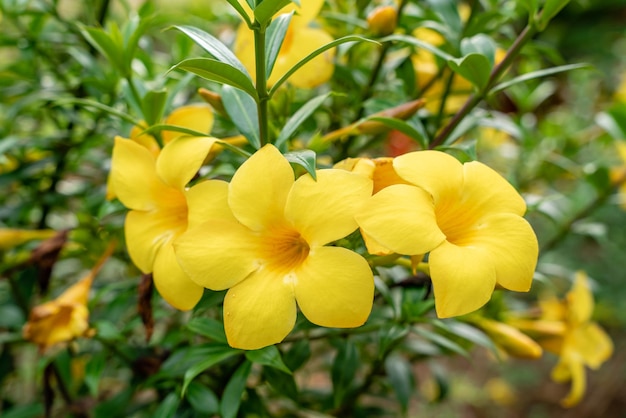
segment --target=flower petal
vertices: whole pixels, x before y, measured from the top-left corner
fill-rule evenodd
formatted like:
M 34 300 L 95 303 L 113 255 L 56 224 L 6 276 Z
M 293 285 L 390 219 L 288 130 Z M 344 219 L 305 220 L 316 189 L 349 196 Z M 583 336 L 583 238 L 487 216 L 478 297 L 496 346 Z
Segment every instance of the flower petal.
M 479 213 L 487 213 L 504 212 L 516 214 L 522 216 L 526 211 L 526 205 L 523 199 L 512 185 L 499 174 L 489 167 L 477 161 L 473 161 L 463 165 L 464 179 L 462 194 L 470 204 L 464 205 Z
M 581 324 L 590 320 L 594 309 L 594 302 L 586 273 L 582 271 L 578 271 L 576 274 L 574 283 L 571 289 L 566 296 L 567 304 L 569 311 L 569 321 L 574 324 Z
M 231 347 L 250 350 L 262 348 L 282 341 L 292 329 L 295 323 L 297 312 L 293 287 L 292 283 L 272 274 L 267 270 L 259 270 L 229 290 L 224 300 L 224 324 L 228 342 Z
M 201 298 L 203 293 L 204 289 L 189 278 L 178 264 L 172 244 L 168 243 L 159 250 L 155 259 L 153 277 L 155 286 L 160 295 L 171 305 L 180 310 L 189 310 L 193 308 Z
M 134 264 L 144 273 L 149 273 L 153 271 L 153 266 L 155 258 L 161 246 L 169 242 L 176 236 L 182 233 L 186 228 L 186 220 L 180 218 L 179 213 L 175 211 L 156 211 L 150 212 L 130 211 L 127 215 L 125 222 L 125 231 L 126 243 L 129 254 Z
M 321 326 L 346 328 L 359 326 L 365 323 L 371 311 L 374 293 L 374 282 L 371 270 L 365 259 L 356 253 L 341 247 L 320 247 L 311 250 L 309 256 L 300 268 L 295 271 L 295 293 L 298 306 L 309 321 Z
M 599 327 L 596 323 L 592 322 L 577 326 L 565 343 L 571 344 L 571 349 L 576 351 L 586 365 L 594 369 L 596 369 L 612 355 L 613 351 L 613 344 L 610 338 L 603 329 Z
M 254 41 L 254 32 L 245 24 L 243 23 L 238 26 L 236 37 L 233 49 L 235 54 L 242 64 L 247 69 L 252 81 L 256 83 L 256 71 Z M 240 3 L 246 3 L 244 0 L 240 0 Z M 246 7 L 249 8 L 246 4 Z
M 434 292 L 437 316 L 443 318 L 461 315 L 477 310 L 490 299 L 496 283 L 496 275 L 490 254 L 482 249 L 473 247 L 459 247 L 446 241 L 430 253 L 429 262 Z
M 197 184 L 185 192 L 188 206 L 188 228 L 190 229 L 212 219 L 220 219 L 229 220 L 234 222 L 236 221 L 228 205 L 228 182 L 217 180 L 209 180 Z
M 328 33 L 320 29 L 296 25 L 290 25 L 291 37 L 290 42 L 285 42 L 281 48 L 271 74 L 268 80 L 268 85 L 273 85 L 284 75 L 301 60 L 315 50 L 334 40 Z M 298 70 L 289 78 L 289 82 L 296 87 L 303 88 L 312 88 L 324 83 L 330 79 L 334 70 L 334 66 L 333 62 L 335 54 L 334 50 L 330 49 L 319 55 Z
M 259 263 L 257 255 L 258 247 L 258 238 L 248 229 L 236 222 L 224 220 L 211 220 L 200 225 L 190 229 L 174 242 L 174 249 L 180 265 L 193 281 L 200 285 L 213 290 L 222 290 L 227 289 L 240 282 L 259 267 Z
M 177 191 L 170 188 L 157 177 L 155 166 L 155 159 L 152 153 L 142 146 L 131 140 L 116 137 L 113 151 L 111 173 L 111 180 L 118 198 L 127 208 L 138 210 L 151 210 L 163 203 L 171 200 L 178 201 L 175 197 Z
M 195 131 L 204 133 L 208 135 L 212 128 L 214 119 L 214 115 L 212 110 L 209 106 L 201 104 L 194 104 L 180 107 L 174 110 L 165 120 L 165 124 L 187 128 Z M 177 138 L 186 134 L 180 132 L 170 131 L 162 131 L 161 134 L 165 145 Z
M 202 165 L 205 158 L 217 140 L 216 138 L 204 137 L 180 137 L 165 145 L 156 161 L 156 172 L 161 179 L 172 188 L 182 191 L 190 180 L 195 176 Z
M 561 404 L 565 407 L 570 407 L 575 405 L 580 402 L 586 389 L 586 374 L 582 361 L 574 355 L 561 356 L 558 363 L 552 371 L 551 375 L 552 379 L 558 382 L 566 382 L 571 380 L 572 384 L 569 394 L 561 400 Z
M 466 236 L 454 243 L 464 247 L 477 247 L 489 253 L 491 267 L 495 269 L 498 284 L 510 290 L 524 292 L 530 289 L 538 257 L 538 243 L 533 230 L 529 223 L 522 217 L 508 213 L 501 213 L 482 218 L 471 230 L 466 231 Z
M 367 206 L 356 217 L 357 222 L 364 232 L 379 244 L 395 252 L 408 255 L 423 254 L 435 248 L 445 240 L 445 236 L 437 226 L 432 199 L 424 190 L 410 185 L 393 185 L 383 189 L 369 199 Z
M 344 237 L 354 231 L 358 227 L 354 217 L 367 201 L 372 191 L 372 181 L 366 177 L 343 170 L 330 169 L 317 171 L 317 181 L 308 175 L 301 176 L 294 184 L 288 196 L 284 212 L 286 217 L 311 246 L 320 246 Z
M 288 194 L 294 182 L 294 173 L 288 162 L 274 145 L 266 145 L 250 157 L 236 172 L 231 180 L 228 199 L 233 214 L 242 224 L 255 231 L 259 231 L 270 226 L 284 223 L 284 209 Z
M 460 190 L 463 186 L 463 167 L 461 163 L 453 157 L 443 152 L 426 150 L 408 153 L 395 158 L 393 163 L 393 167 L 400 177 L 413 184 L 422 188 L 432 195 L 436 206 L 442 201 L 456 200 Z

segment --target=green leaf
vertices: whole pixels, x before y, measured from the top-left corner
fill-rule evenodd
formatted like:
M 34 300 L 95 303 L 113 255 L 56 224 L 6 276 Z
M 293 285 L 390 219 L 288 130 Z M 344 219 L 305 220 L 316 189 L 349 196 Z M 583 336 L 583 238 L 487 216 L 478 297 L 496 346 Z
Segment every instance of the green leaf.
M 381 42 L 389 42 L 394 41 L 415 46 L 426 50 L 443 59 L 447 61 L 455 59 L 455 57 L 436 47 L 428 43 L 407 35 L 391 35 L 378 40 Z
M 268 382 L 279 395 L 284 395 L 297 402 L 298 400 L 298 387 L 292 374 L 288 374 L 279 370 L 272 368 L 263 368 L 263 375 Z
M 477 345 L 487 348 L 495 354 L 497 353 L 496 347 L 491 339 L 483 332 L 477 328 L 466 323 L 448 319 L 447 321 L 437 320 L 433 320 L 432 322 L 434 326 L 471 342 Z
M 250 95 L 254 100 L 258 100 L 258 96 L 255 88 L 249 76 L 231 65 L 211 58 L 191 58 L 183 61 L 170 68 L 170 70 L 179 69 L 193 73 L 205 79 L 232 86 L 242 90 Z
M 124 53 L 123 46 L 120 38 L 118 43 L 111 36 L 101 28 L 89 27 L 83 25 L 79 25 L 80 31 L 84 38 L 106 58 L 124 77 L 130 73 L 130 67 L 127 68 L 124 62 Z
M 261 349 L 249 351 L 245 353 L 246 357 L 249 361 L 274 368 L 282 371 L 286 373 L 291 374 L 292 373 L 283 361 L 280 353 L 276 346 L 269 346 Z
M 338 407 L 342 402 L 352 385 L 359 363 L 359 354 L 355 344 L 351 341 L 346 339 L 342 341 L 332 366 L 331 375 L 333 386 L 334 407 Z
M 86 364 L 85 369 L 85 383 L 89 391 L 90 395 L 97 396 L 99 392 L 100 379 L 105 367 L 105 356 L 99 353 L 95 353 L 89 360 Z
M 225 334 L 224 326 L 222 322 L 212 318 L 196 317 L 190 320 L 186 325 L 188 329 L 195 333 L 207 337 L 217 342 L 228 343 Z
M 196 412 L 205 416 L 210 416 L 218 413 L 219 409 L 219 400 L 214 392 L 208 388 L 196 382 L 191 382 L 187 389 L 186 397 L 192 407 Z
M 546 1 L 539 15 L 538 24 L 538 29 L 541 31 L 545 29 L 550 21 L 571 1 L 569 0 L 546 0 Z
M 244 20 L 249 28 L 251 28 L 252 24 L 250 18 L 244 8 L 239 4 L 238 0 L 226 0 L 237 12 Z M 249 6 L 254 10 L 254 6 Z
M 332 93 L 325 93 L 310 100 L 296 111 L 287 121 L 275 142 L 276 147 L 280 148 L 289 140 L 293 137 L 304 121 L 310 117 L 329 96 Z
M 174 417 L 180 403 L 180 399 L 178 395 L 172 392 L 173 393 L 169 393 L 159 406 L 152 416 L 155 418 L 170 418 Z
M 214 346 L 210 353 L 201 361 L 193 365 L 185 372 L 183 382 L 182 395 L 184 395 L 189 384 L 194 378 L 207 369 L 228 358 L 241 353 L 241 351 L 227 346 L 220 345 L 218 346 Z
M 142 108 L 144 119 L 148 125 L 152 125 L 158 123 L 162 118 L 167 98 L 167 92 L 164 90 L 157 90 L 155 91 L 150 91 L 146 93 L 142 100 Z
M 487 56 L 477 53 L 471 53 L 461 58 L 456 58 L 448 61 L 449 67 L 457 74 L 465 78 L 469 81 L 481 92 L 487 85 L 492 67 Z
M 275 14 L 281 9 L 287 5 L 291 3 L 291 0 L 263 0 L 254 10 L 255 19 L 261 27 L 266 27 Z
M 195 42 L 199 46 L 211 55 L 212 57 L 221 62 L 229 65 L 237 69 L 251 80 L 247 70 L 238 58 L 234 54 L 231 50 L 218 39 L 196 27 L 180 25 L 181 26 L 173 26 L 182 32 Z
M 554 74 L 583 68 L 590 69 L 594 67 L 589 64 L 583 63 L 579 63 L 575 64 L 571 64 L 544 69 L 523 74 L 512 79 L 494 86 L 490 91 L 491 94 L 504 90 L 516 84 Z
M 3 410 L 2 418 L 38 418 L 44 416 L 44 408 L 43 404 L 39 403 L 33 403 L 35 404 L 14 406 L 14 407 L 7 410 Z
M 246 382 L 251 370 L 252 364 L 250 361 L 245 361 L 234 373 L 225 388 L 221 401 L 220 410 L 222 418 L 235 418 L 239 409 L 241 402 L 241 398 L 246 386 Z
M 413 369 L 408 361 L 399 355 L 393 355 L 386 358 L 384 364 L 386 373 L 390 383 L 399 401 L 403 411 L 406 412 L 408 408 L 409 402 L 415 386 L 415 382 L 412 372 Z
M 461 17 L 459 13 L 458 5 L 458 1 L 454 0 L 430 0 L 427 7 L 436 13 L 443 23 L 457 34 L 461 32 L 463 25 Z
M 310 150 L 299 150 L 290 152 L 284 154 L 285 158 L 291 163 L 299 165 L 305 168 L 305 169 L 311 176 L 316 181 L 316 155 L 314 151 Z
M 457 354 L 461 355 L 465 357 L 469 357 L 469 353 L 465 349 L 455 342 L 444 336 L 440 334 L 431 331 L 419 326 L 414 326 L 412 329 L 415 333 L 423 337 L 439 346 Z
M 461 42 L 461 54 L 466 55 L 473 53 L 477 53 L 486 57 L 490 64 L 490 72 L 494 64 L 496 47 L 495 42 L 488 36 L 484 34 L 478 34 L 470 38 L 464 38 Z
M 285 364 L 290 370 L 295 371 L 305 364 L 307 360 L 311 357 L 310 342 L 307 340 L 303 339 L 295 342 L 283 355 L 283 360 Z
M 389 349 L 395 345 L 405 337 L 409 332 L 408 326 L 404 326 L 396 323 L 390 323 L 384 325 L 380 330 L 378 334 L 379 342 L 380 352 L 384 353 L 389 351 Z
M 379 122 L 392 129 L 398 130 L 406 135 L 410 138 L 418 143 L 422 146 L 427 143 L 427 139 L 423 135 L 423 134 L 407 122 L 399 119 L 384 117 L 368 117 L 367 120 Z M 422 148 L 427 149 L 427 146 Z
M 261 145 L 260 140 L 259 126 L 257 105 L 251 97 L 240 90 L 227 86 L 222 89 L 222 101 L 225 109 L 231 119 L 242 135 L 246 137 L 248 141 L 255 149 L 259 149 Z
M 134 118 L 126 113 L 96 101 L 88 99 L 72 98 L 61 98 L 55 101 L 54 100 L 54 105 L 59 106 L 70 104 L 75 105 L 73 104 L 80 105 L 86 107 L 92 107 L 98 110 L 102 111 L 111 115 L 119 118 L 133 125 L 139 125 L 140 121 Z
M 287 81 L 290 76 L 307 63 L 319 55 L 332 48 L 344 43 L 355 42 L 368 42 L 376 44 L 380 43 L 370 39 L 355 35 L 349 35 L 335 40 L 315 50 L 301 60 L 280 78 L 269 91 L 269 95 L 271 98 L 281 85 Z
M 272 21 L 267 30 L 265 41 L 266 55 L 265 65 L 267 77 L 271 74 L 272 70 L 288 29 L 293 13 L 282 14 Z

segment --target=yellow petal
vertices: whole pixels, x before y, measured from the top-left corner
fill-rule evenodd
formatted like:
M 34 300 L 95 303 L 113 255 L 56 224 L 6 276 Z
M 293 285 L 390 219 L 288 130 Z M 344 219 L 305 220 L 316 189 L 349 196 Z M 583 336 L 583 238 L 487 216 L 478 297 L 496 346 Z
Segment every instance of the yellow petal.
M 368 253 L 374 255 L 389 255 L 394 253 L 393 251 L 379 243 L 369 235 L 367 234 L 361 229 L 361 234 L 366 246 Z
M 565 398 L 561 400 L 561 404 L 565 407 L 571 407 L 579 403 L 583 396 L 586 389 L 586 376 L 583 363 L 575 356 L 568 356 L 566 357 L 562 357 L 557 365 L 552 371 L 552 379 L 558 382 L 565 382 L 571 380 L 571 388 L 569 393 Z
M 495 171 L 487 166 L 477 161 L 474 161 L 463 165 L 464 174 L 463 195 L 470 203 L 463 206 L 468 206 L 478 213 L 499 212 L 506 212 L 516 214 L 522 216 L 526 210 L 526 205 L 523 199 L 511 184 Z
M 232 347 L 250 350 L 262 348 L 282 341 L 292 329 L 295 323 L 297 311 L 292 283 L 272 274 L 267 270 L 259 270 L 229 290 L 224 301 L 224 324 L 228 342 Z
M 151 135 L 144 132 L 148 127 L 144 120 L 139 123 L 139 125 L 132 126 L 129 136 L 130 139 L 149 150 L 156 158 L 158 155 L 161 149 L 158 143 L 155 138 Z
M 311 246 L 321 246 L 344 237 L 358 228 L 354 217 L 364 205 L 371 194 L 372 188 L 372 181 L 365 177 L 342 170 L 329 169 L 317 171 L 317 181 L 309 175 L 303 175 L 294 184 L 288 196 L 284 212 L 287 219 Z
M 489 262 L 495 271 L 498 284 L 510 290 L 524 292 L 530 289 L 538 255 L 538 243 L 532 228 L 524 218 L 507 213 L 501 213 L 485 217 L 473 228 L 466 231 L 466 236 L 454 243 L 464 247 L 477 247 L 489 253 Z
M 243 224 L 254 231 L 258 231 L 273 225 L 282 224 L 284 220 L 284 209 L 288 194 L 294 182 L 294 174 L 292 168 L 282 154 L 272 145 L 266 145 L 250 157 L 236 172 L 231 181 L 229 191 L 229 205 L 235 217 Z
M 154 209 L 163 203 L 167 204 L 172 201 L 178 201 L 174 196 L 178 192 L 169 187 L 159 179 L 156 173 L 154 156 L 145 148 L 131 140 L 116 137 L 113 151 L 111 173 L 114 189 L 120 201 L 128 208 L 139 210 L 149 210 Z
M 159 155 L 156 162 L 156 170 L 157 174 L 166 184 L 175 189 L 182 191 L 190 180 L 195 176 L 202 165 L 205 158 L 217 140 L 216 138 L 204 137 L 179 137 L 165 146 Z
M 228 205 L 228 182 L 217 180 L 209 180 L 197 184 L 185 192 L 188 206 L 188 230 L 212 219 L 222 219 L 236 221 Z
M 321 326 L 346 328 L 361 326 L 367 319 L 372 307 L 374 292 L 374 285 L 373 276 L 368 264 L 360 255 L 341 247 L 321 247 L 312 249 L 307 259 L 300 268 L 296 270 L 295 287 L 296 299 L 300 308 L 309 321 Z
M 567 342 L 571 347 L 583 360 L 584 364 L 596 370 L 603 363 L 610 358 L 613 352 L 613 343 L 609 336 L 595 323 L 587 323 L 574 329 Z
M 426 253 L 436 247 L 444 241 L 445 237 L 437 226 L 432 199 L 426 192 L 419 188 L 407 185 L 394 185 L 385 188 L 375 195 L 371 197 L 365 208 L 356 217 L 357 222 L 364 232 L 380 245 L 400 254 L 413 255 Z
M 324 0 L 307 0 L 300 2 L 300 6 L 298 6 L 294 3 L 290 3 L 290 4 L 282 8 L 276 15 L 287 13 L 292 11 L 296 11 L 298 17 L 299 17 L 305 21 L 308 22 L 314 19 L 319 13 L 324 3 Z
M 180 265 L 193 281 L 200 285 L 213 290 L 222 290 L 230 288 L 244 279 L 251 273 L 259 268 L 258 253 L 258 238 L 248 229 L 236 222 L 221 220 L 212 220 L 190 229 L 174 242 L 174 249 Z
M 160 211 L 150 212 L 130 211 L 127 215 L 125 223 L 125 231 L 126 243 L 130 257 L 135 265 L 144 273 L 149 273 L 153 271 L 153 264 L 157 253 L 162 246 L 170 241 L 176 236 L 182 233 L 186 228 L 186 223 L 184 219 L 180 219 L 180 214 L 175 211 Z
M 254 32 L 248 28 L 246 24 L 240 24 L 237 30 L 236 37 L 233 49 L 236 56 L 247 70 L 252 79 L 253 82 L 256 82 L 256 73 L 254 39 Z
M 213 125 L 214 117 L 212 109 L 208 106 L 201 104 L 194 104 L 180 107 L 174 110 L 165 120 L 165 124 L 182 127 L 207 134 L 211 131 Z M 165 145 L 172 141 L 172 140 L 181 136 L 186 135 L 180 132 L 170 131 L 163 131 L 161 134 Z
M 463 167 L 461 163 L 453 157 L 440 151 L 416 151 L 399 156 L 394 159 L 393 166 L 398 175 L 407 181 L 422 188 L 432 195 L 436 206 L 445 201 L 458 201 L 459 192 L 463 184 Z
M 461 247 L 445 242 L 443 244 L 431 252 L 429 258 L 430 271 L 433 285 L 437 315 L 442 318 L 462 315 L 474 311 L 482 306 L 490 299 L 496 283 L 496 276 L 490 255 L 480 248 L 468 247 Z
M 189 278 L 178 264 L 172 244 L 168 243 L 167 245 L 163 245 L 158 252 L 154 264 L 154 268 L 153 277 L 155 286 L 160 295 L 171 305 L 180 310 L 190 310 L 195 306 L 202 296 L 204 289 Z
M 95 274 L 90 272 L 83 278 L 71 286 L 67 289 L 56 299 L 59 303 L 68 304 L 72 304 L 87 305 L 89 293 L 93 280 Z
M 290 29 L 292 30 L 291 37 L 288 42 L 284 42 L 280 50 L 273 69 L 271 75 L 268 80 L 268 85 L 272 85 L 300 61 L 312 52 L 326 44 L 333 41 L 332 37 L 321 29 L 305 27 L 301 27 L 290 25 Z M 334 69 L 333 61 L 335 53 L 333 48 L 324 52 L 309 62 L 289 77 L 289 82 L 293 85 L 300 88 L 313 88 L 328 81 L 332 76 Z
M 568 293 L 566 297 L 569 311 L 569 320 L 575 324 L 580 324 L 589 321 L 594 309 L 594 302 L 590 287 L 588 278 L 585 272 L 579 270 L 576 274 L 574 283 L 571 290 Z

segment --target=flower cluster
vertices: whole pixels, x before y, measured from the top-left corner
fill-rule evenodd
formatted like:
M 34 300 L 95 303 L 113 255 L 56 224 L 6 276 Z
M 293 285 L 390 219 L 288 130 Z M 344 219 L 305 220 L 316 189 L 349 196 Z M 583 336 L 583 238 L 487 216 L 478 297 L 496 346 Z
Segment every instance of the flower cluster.
M 357 327 L 366 321 L 372 307 L 374 288 L 373 274 L 367 260 L 354 249 L 340 247 L 336 242 L 360 228 L 370 256 L 392 254 L 410 256 L 417 263 L 426 255 L 433 283 L 437 314 L 441 317 L 461 315 L 478 309 L 488 301 L 496 285 L 519 292 L 529 290 L 538 254 L 537 240 L 530 225 L 522 218 L 526 205 L 515 189 L 494 171 L 479 162 L 463 163 L 440 151 L 418 151 L 391 159 L 351 159 L 334 167 L 296 178 L 288 161 L 273 144 L 264 146 L 240 166 L 230 181 L 206 180 L 187 188 L 216 139 L 207 137 L 178 137 L 166 145 L 156 158 L 145 148 L 127 139 L 117 138 L 113 154 L 112 180 L 120 200 L 131 209 L 126 221 L 126 239 L 131 258 L 144 273 L 153 272 L 157 289 L 169 303 L 180 309 L 193 309 L 205 288 L 217 291 L 228 289 L 224 302 L 224 322 L 228 342 L 235 348 L 256 349 L 282 341 L 294 326 L 298 308 L 311 323 L 327 327 Z

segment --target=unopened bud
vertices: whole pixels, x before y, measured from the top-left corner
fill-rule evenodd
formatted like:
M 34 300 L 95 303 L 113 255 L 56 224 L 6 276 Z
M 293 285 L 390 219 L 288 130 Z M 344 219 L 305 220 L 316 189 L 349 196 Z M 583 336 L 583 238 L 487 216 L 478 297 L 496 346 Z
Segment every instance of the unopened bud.
M 223 116 L 227 116 L 227 113 L 223 105 L 222 99 L 220 95 L 207 89 L 203 88 L 199 88 L 198 93 L 202 98 L 204 100 L 213 107 L 214 110 Z
M 531 359 L 535 359 L 541 357 L 543 351 L 539 344 L 518 329 L 504 323 L 484 318 L 480 318 L 473 321 L 477 326 L 490 336 L 494 343 L 508 354 L 514 357 Z
M 371 33 L 378 36 L 385 36 L 394 32 L 397 24 L 397 9 L 393 6 L 379 6 L 374 9 L 368 14 L 367 19 L 368 27 Z

